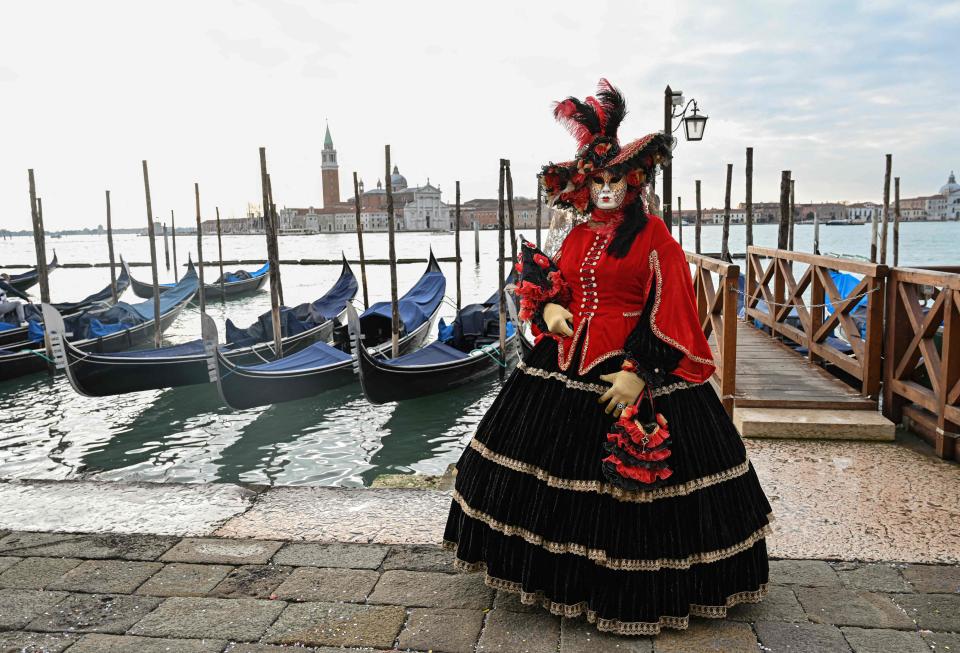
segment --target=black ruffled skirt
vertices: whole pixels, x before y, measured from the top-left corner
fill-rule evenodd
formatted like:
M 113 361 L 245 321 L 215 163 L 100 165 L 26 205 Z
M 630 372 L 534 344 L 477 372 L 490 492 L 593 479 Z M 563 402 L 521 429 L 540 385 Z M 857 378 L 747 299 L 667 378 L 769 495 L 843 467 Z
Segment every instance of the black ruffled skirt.
M 583 615 L 600 630 L 631 635 L 655 635 L 663 627 L 686 629 L 689 616 L 726 617 L 727 608 L 740 602 L 757 602 L 767 593 L 768 565 L 765 537 L 769 532 L 770 508 L 740 437 L 710 384 L 694 385 L 674 378 L 654 392 L 657 410 L 667 418 L 671 436 L 670 478 L 654 490 L 628 491 L 607 482 L 602 471 L 603 445 L 613 420 L 596 400 L 607 387 L 598 376 L 619 369 L 618 358 L 605 361 L 582 377 L 558 370 L 556 342 L 545 337 L 513 372 L 458 461 L 454 495 L 445 530 L 444 544 L 455 551 L 458 570 L 484 572 L 487 585 L 521 594 L 520 600 L 568 617 Z

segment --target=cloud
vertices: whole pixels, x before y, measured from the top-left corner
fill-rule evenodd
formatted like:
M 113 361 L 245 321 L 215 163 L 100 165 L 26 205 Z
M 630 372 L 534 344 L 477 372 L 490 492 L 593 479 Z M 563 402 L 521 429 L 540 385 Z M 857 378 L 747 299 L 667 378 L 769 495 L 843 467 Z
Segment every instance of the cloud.
M 270 68 L 278 66 L 290 59 L 289 53 L 280 47 L 268 47 L 260 38 L 239 38 L 231 37 L 218 29 L 208 31 L 208 35 L 217 45 L 221 53 L 228 57 L 237 57 L 246 62 Z

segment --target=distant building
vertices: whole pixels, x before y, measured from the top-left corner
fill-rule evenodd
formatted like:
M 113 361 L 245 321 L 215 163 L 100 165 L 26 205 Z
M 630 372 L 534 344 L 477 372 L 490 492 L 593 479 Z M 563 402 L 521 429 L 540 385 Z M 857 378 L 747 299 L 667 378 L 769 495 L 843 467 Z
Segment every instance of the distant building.
M 496 229 L 499 222 L 498 208 L 499 204 L 498 199 L 488 199 L 482 198 L 467 201 L 461 205 L 461 229 L 472 229 L 475 222 L 483 229 Z M 513 201 L 515 228 L 536 229 L 537 201 L 533 198 L 515 197 Z M 543 229 L 549 228 L 555 209 L 551 208 L 546 202 L 542 202 L 540 207 L 541 213 L 541 224 Z M 507 218 L 505 206 L 505 218 Z

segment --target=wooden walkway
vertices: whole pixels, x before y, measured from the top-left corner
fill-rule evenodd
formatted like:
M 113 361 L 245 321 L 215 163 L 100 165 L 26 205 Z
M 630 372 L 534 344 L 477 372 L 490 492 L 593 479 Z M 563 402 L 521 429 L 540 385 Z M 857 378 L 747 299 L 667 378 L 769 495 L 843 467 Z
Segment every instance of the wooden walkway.
M 876 411 L 876 403 L 860 395 L 857 390 L 818 366 L 813 364 L 793 350 L 746 322 L 740 320 L 737 325 L 737 347 L 735 408 L 796 408 L 864 410 Z

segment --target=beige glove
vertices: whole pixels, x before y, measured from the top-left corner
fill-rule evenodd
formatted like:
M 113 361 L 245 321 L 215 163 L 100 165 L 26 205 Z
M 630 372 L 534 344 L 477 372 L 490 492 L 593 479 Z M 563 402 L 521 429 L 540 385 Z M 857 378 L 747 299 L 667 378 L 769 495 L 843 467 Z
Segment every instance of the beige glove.
M 567 309 L 556 303 L 549 302 L 544 305 L 543 312 L 544 320 L 550 332 L 564 336 L 573 336 L 572 328 L 568 322 L 572 320 L 573 316 Z
M 599 403 L 609 402 L 604 412 L 609 413 L 613 412 L 614 417 L 619 417 L 622 409 L 636 402 L 645 386 L 645 382 L 638 375 L 633 372 L 622 370 L 618 372 L 599 376 L 601 380 L 613 384 L 598 400 Z

